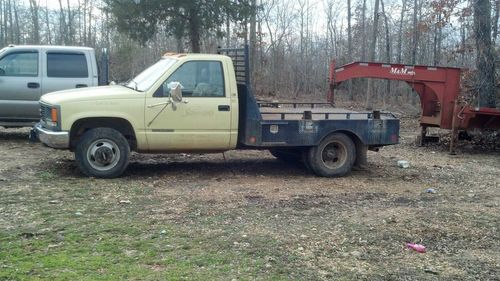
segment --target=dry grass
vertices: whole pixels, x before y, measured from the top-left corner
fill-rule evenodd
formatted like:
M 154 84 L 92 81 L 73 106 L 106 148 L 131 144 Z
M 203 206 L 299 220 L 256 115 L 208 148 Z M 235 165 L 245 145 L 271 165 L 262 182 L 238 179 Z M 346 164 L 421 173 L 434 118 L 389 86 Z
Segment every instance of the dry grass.
M 297 164 L 280 162 L 264 151 L 228 152 L 226 163 L 221 155 L 134 155 L 132 163 L 123 178 L 111 180 L 90 179 L 81 176 L 74 165 L 72 153 L 56 151 L 25 141 L 25 130 L 4 130 L 0 132 L 0 257 L 0 280 L 48 279 L 109 280 L 125 279 L 140 280 L 174 279 L 207 280 L 288 279 L 305 280 L 496 280 L 500 275 L 499 216 L 500 154 L 494 151 L 461 151 L 455 156 L 448 155 L 444 146 L 417 148 L 412 145 L 414 130 L 403 131 L 403 143 L 369 155 L 369 170 L 354 172 L 345 178 L 327 179 L 314 177 Z M 428 252 L 422 255 L 404 248 L 407 241 L 419 242 L 427 246 Z M 398 169 L 395 164 L 400 159 L 409 160 L 410 169 Z M 437 194 L 424 193 L 427 188 L 435 188 Z

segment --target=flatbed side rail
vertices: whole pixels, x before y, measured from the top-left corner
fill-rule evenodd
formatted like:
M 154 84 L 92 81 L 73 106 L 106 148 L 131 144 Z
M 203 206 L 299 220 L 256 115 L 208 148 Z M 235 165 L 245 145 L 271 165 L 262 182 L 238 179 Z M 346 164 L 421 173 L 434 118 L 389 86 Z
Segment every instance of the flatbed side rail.
M 304 120 L 336 120 L 343 119 L 347 120 L 356 119 L 385 119 L 381 117 L 385 117 L 387 119 L 398 119 L 393 113 L 389 112 L 381 112 L 377 111 L 371 112 L 310 112 L 312 111 L 296 112 L 274 111 L 272 112 L 261 112 L 264 120 L 271 120 L 270 118 L 266 118 L 263 116 L 274 116 L 278 115 L 280 116 L 279 120 L 297 120 L 297 118 Z M 315 116 L 321 119 L 314 119 Z M 296 117 L 294 118 L 286 118 L 288 117 Z
M 289 107 L 294 108 L 303 108 L 305 107 L 313 109 L 316 108 L 327 107 L 329 108 L 334 107 L 332 103 L 324 103 L 304 102 L 273 102 L 259 101 L 257 102 L 260 108 L 264 107 L 279 108 Z

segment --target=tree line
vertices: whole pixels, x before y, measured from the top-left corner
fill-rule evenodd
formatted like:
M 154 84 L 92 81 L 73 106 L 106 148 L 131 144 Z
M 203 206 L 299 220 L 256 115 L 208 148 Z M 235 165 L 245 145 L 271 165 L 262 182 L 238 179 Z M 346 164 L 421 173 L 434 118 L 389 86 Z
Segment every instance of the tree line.
M 168 51 L 187 52 L 215 52 L 217 47 L 236 47 L 249 43 L 254 86 L 259 96 L 286 99 L 304 98 L 317 99 L 324 97 L 328 88 L 327 77 L 330 60 L 335 59 L 338 65 L 354 61 L 380 61 L 390 63 L 434 65 L 463 67 L 473 70 L 470 83 L 465 87 L 481 106 L 495 107 L 498 88 L 498 25 L 500 0 L 302 0 L 120 0 L 0 0 L 0 44 L 46 44 L 91 46 L 97 49 L 108 48 L 111 56 L 110 67 L 111 77 L 117 81 L 127 80 Z M 345 85 L 345 99 L 363 103 L 367 108 L 385 107 L 389 104 L 417 104 L 416 96 L 402 83 L 361 79 Z

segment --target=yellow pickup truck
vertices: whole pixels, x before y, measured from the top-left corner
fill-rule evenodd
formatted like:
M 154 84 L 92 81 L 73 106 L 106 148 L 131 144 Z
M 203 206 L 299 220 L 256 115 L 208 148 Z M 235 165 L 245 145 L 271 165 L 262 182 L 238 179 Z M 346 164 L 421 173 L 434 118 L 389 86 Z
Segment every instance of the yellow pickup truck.
M 234 149 L 250 149 L 269 150 L 278 158 L 290 161 L 303 161 L 310 170 L 320 176 L 341 176 L 349 172 L 354 164 L 366 158 L 366 150 L 398 143 L 399 120 L 389 113 L 369 112 L 356 112 L 334 108 L 331 104 L 301 103 L 295 104 L 258 103 L 251 92 L 248 62 L 248 48 L 235 49 L 221 49 L 219 54 L 166 54 L 156 63 L 125 84 L 55 92 L 41 97 L 41 120 L 33 129 L 34 134 L 47 146 L 74 151 L 77 164 L 81 171 L 88 176 L 107 178 L 118 177 L 127 169 L 130 151 L 153 153 L 197 152 L 202 153 L 221 152 Z

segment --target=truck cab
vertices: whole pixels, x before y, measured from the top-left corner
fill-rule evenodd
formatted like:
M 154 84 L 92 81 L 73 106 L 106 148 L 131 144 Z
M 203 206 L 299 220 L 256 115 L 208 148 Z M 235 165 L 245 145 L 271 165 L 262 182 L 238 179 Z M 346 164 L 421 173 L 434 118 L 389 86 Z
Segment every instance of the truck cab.
M 59 90 L 75 88 L 89 87 L 98 85 L 98 70 L 94 49 L 82 47 L 50 46 L 33 46 L 27 45 L 19 46 L 11 45 L 0 50 L 0 126 L 8 127 L 31 126 L 40 119 L 40 109 L 38 101 L 43 94 Z
M 233 67 L 231 60 L 224 56 L 212 55 L 193 55 L 177 55 L 165 57 L 164 61 L 177 60 L 170 71 L 151 88 L 145 91 L 144 128 L 147 139 L 149 152 L 168 152 L 205 151 L 209 152 L 230 150 L 236 147 L 238 132 L 238 98 Z M 171 90 L 174 83 L 179 85 L 182 96 L 181 102 L 172 101 Z M 136 79 L 150 79 L 149 75 L 145 73 Z

